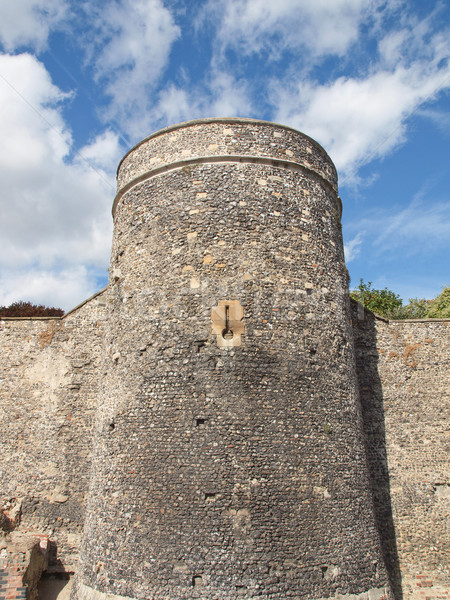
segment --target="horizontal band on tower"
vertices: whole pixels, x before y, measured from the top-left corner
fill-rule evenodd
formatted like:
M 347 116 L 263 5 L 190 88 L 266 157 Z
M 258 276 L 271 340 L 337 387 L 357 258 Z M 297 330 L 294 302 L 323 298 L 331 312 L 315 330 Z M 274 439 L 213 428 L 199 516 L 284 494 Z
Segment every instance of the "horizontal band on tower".
M 336 176 L 336 169 L 326 151 L 317 141 L 306 134 L 292 127 L 282 124 L 264 120 L 250 118 L 234 117 L 213 117 L 209 118 L 202 118 L 190 120 L 181 123 L 168 126 L 151 134 L 139 142 L 134 146 L 124 155 L 117 168 L 118 174 L 125 160 L 143 145 L 156 138 L 188 128 L 205 125 L 217 125 L 219 124 L 231 126 L 236 125 L 254 126 L 283 131 L 287 133 L 291 133 L 297 136 L 299 135 L 310 143 L 321 154 L 323 158 L 330 162 Z
M 336 190 L 333 185 L 316 171 L 298 163 L 298 162 L 267 157 L 240 155 L 229 155 L 215 156 L 213 155 L 186 159 L 172 162 L 150 170 L 140 175 L 123 186 L 117 193 L 113 203 L 112 214 L 114 219 L 117 206 L 123 195 L 135 186 L 155 176 L 174 170 L 190 166 L 202 164 L 232 163 L 237 164 L 256 164 L 286 169 L 287 170 L 299 172 L 317 181 L 331 192 L 336 201 L 339 220 L 342 215 L 342 204 Z

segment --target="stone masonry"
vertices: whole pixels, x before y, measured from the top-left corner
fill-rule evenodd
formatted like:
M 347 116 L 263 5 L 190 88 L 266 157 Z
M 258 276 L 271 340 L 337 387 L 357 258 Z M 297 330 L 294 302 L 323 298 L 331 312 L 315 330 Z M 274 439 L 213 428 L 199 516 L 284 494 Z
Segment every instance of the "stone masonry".
M 449 321 L 385 322 L 349 300 L 340 226 L 341 209 L 334 166 L 322 148 L 308 137 L 282 125 L 244 119 L 205 119 L 170 127 L 145 139 L 126 155 L 118 170 L 118 191 L 113 210 L 115 224 L 109 286 L 60 319 L 2 319 L 0 326 L 0 509 L 0 558 L 12 565 L 20 535 L 37 540 L 49 537 L 47 572 L 76 573 L 73 600 L 310 599 L 377 600 L 394 594 L 397 599 L 444 600 L 449 598 L 449 475 L 448 458 Z M 23 580 L 14 599 L 32 590 Z M 83 524 L 84 540 L 78 562 Z

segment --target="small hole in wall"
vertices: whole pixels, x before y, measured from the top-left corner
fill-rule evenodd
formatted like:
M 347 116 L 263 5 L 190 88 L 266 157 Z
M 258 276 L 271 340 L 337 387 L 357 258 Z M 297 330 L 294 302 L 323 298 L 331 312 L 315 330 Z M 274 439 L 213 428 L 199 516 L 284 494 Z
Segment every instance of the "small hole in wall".
M 205 418 L 198 418 L 195 420 L 195 424 L 197 427 L 200 426 L 204 425 L 206 420 Z
M 213 501 L 216 497 L 217 494 L 215 492 L 211 492 L 209 493 L 205 493 L 204 496 L 205 500 L 208 501 Z
M 194 342 L 194 346 L 195 352 L 199 353 L 203 351 L 205 349 L 206 345 L 206 340 L 199 340 Z
M 234 335 L 232 330 L 228 329 L 224 329 L 222 333 L 222 337 L 225 339 L 232 339 Z
M 317 350 L 313 348 L 310 348 L 309 351 L 312 356 L 314 356 L 317 352 Z
M 306 293 L 309 297 L 311 295 L 313 290 L 311 289 L 306 289 Z
M 192 586 L 195 587 L 203 585 L 203 582 L 202 575 L 194 575 L 192 578 Z
M 110 422 L 108 426 L 109 431 L 113 431 L 115 428 L 115 424 L 114 422 Z

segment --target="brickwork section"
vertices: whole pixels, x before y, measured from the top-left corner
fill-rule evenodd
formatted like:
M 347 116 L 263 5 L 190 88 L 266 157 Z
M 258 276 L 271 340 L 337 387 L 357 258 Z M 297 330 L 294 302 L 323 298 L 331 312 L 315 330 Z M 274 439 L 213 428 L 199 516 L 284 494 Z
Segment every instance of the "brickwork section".
M 404 600 L 445 599 L 450 598 L 450 546 L 449 527 L 450 505 L 450 451 L 448 430 L 450 419 L 450 321 L 402 322 L 386 323 L 358 307 L 355 302 L 354 323 L 356 334 L 358 369 L 368 442 L 368 451 L 371 468 L 373 489 L 387 561 L 396 581 L 397 590 L 402 585 Z
M 43 571 L 47 567 L 48 549 L 48 539 L 44 536 L 41 540 L 31 536 L 22 538 L 21 542 L 16 541 L 15 545 L 8 550 L 0 539 L 0 596 L 1 600 L 38 600 L 38 595 L 37 584 Z
M 51 532 L 51 563 L 56 568 L 72 570 L 76 567 L 84 517 L 84 499 L 88 482 L 92 441 L 91 426 L 98 395 L 99 375 L 97 368 L 102 349 L 104 318 L 104 300 L 102 293 L 64 318 L 53 320 L 7 319 L 0 321 L 0 343 L 2 359 L 0 365 L 0 454 L 2 458 L 0 468 L 0 509 L 11 504 L 19 504 L 21 532 L 36 531 L 43 534 Z
M 18 553 L 17 555 L 11 556 L 8 561 L 0 559 L 0 598 L 3 600 L 25 600 L 27 597 L 27 588 L 23 582 L 23 577 L 27 566 L 24 560 L 24 555 Z
M 243 161 L 196 164 L 163 171 L 128 188 L 117 205 L 108 297 L 104 392 L 100 400 L 96 448 L 83 552 L 81 583 L 101 593 L 134 598 L 186 600 L 192 598 L 231 600 L 244 599 L 326 598 L 339 593 L 355 596 L 385 585 L 387 578 L 380 552 L 369 490 L 357 395 L 345 268 L 336 194 L 324 179 L 282 165 L 248 162 Z M 223 134 L 224 125 L 220 122 L 170 131 L 154 138 L 162 147 L 194 153 L 216 141 L 216 131 L 235 144 L 229 152 L 261 147 L 277 158 L 286 146 L 278 128 L 241 123 L 230 125 L 231 133 Z M 210 314 L 223 301 L 230 307 L 239 301 L 240 346 L 220 347 Z M 310 148 L 310 163 L 335 171 L 325 153 L 298 132 L 291 148 Z M 140 170 L 145 143 L 127 157 Z

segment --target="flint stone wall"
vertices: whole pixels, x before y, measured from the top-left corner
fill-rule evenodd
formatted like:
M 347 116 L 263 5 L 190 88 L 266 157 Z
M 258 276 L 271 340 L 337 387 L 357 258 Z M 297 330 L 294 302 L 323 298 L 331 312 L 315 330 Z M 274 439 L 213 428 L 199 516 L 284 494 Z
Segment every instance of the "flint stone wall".
M 101 398 L 81 568 L 74 597 L 85 598 L 87 589 L 130 598 L 174 599 L 327 598 L 336 594 L 359 595 L 387 584 L 369 490 L 357 392 L 345 270 L 334 167 L 322 149 L 302 134 L 263 122 L 217 121 L 186 124 L 151 138 L 136 147 L 120 166 L 108 299 L 104 393 Z M 211 322 L 212 310 L 224 301 L 239 302 L 244 311 L 241 346 L 219 347 Z M 153 155 L 162 156 L 167 164 L 181 148 L 190 157 L 215 151 L 228 155 L 153 169 Z M 293 149 L 291 160 L 285 161 L 287 145 Z M 131 182 L 127 177 L 130 166 L 136 169 Z M 261 156 L 248 158 L 247 151 Z
M 356 303 L 352 303 L 357 365 L 366 436 L 372 488 L 385 557 L 397 595 L 408 600 L 424 598 L 431 600 L 442 600 L 450 598 L 450 460 L 450 392 L 450 320 L 404 321 L 386 321 L 376 317 Z
M 233 580 L 232 599 L 251 593 L 259 597 L 297 597 L 289 584 L 301 571 L 311 595 L 376 599 L 385 592 L 362 579 L 363 594 L 346 594 L 359 538 L 350 546 L 346 545 L 354 530 L 343 523 L 342 511 L 356 506 L 371 544 L 377 544 L 368 509 L 372 493 L 383 555 L 397 600 L 448 600 L 449 590 L 449 341 L 450 321 L 385 322 L 352 303 L 353 336 L 347 325 L 334 326 L 348 311 L 339 226 L 340 203 L 335 193 L 336 173 L 321 149 L 305 135 L 300 142 L 289 128 L 226 119 L 191 123 L 194 143 L 188 142 L 188 125 L 167 130 L 147 139 L 125 157 L 119 172 L 120 193 L 115 204 L 117 226 L 110 283 L 111 319 L 121 312 L 122 325 L 105 326 L 107 295 L 103 291 L 61 319 L 0 320 L 0 448 L 1 550 L 8 547 L 8 527 L 50 536 L 50 569 L 76 571 L 91 460 L 91 442 L 95 438 L 102 477 L 93 479 L 90 511 L 101 518 L 112 509 L 118 520 L 87 524 L 85 582 L 78 585 L 78 600 L 102 599 L 116 589 L 115 597 L 135 597 L 135 581 L 154 568 L 155 555 L 133 551 L 150 538 L 171 561 L 163 575 L 183 581 L 190 597 L 204 598 L 209 575 L 197 567 L 221 556 L 204 550 L 215 545 L 241 559 L 254 550 L 254 562 L 249 561 L 247 581 Z M 219 349 L 210 324 L 211 307 L 231 293 L 244 306 L 244 349 Z M 351 353 L 354 338 L 365 452 L 361 452 L 347 388 L 354 376 Z M 266 573 L 257 574 L 259 542 L 271 547 L 281 539 L 285 550 L 273 554 Z M 202 519 L 209 537 L 203 548 L 190 534 L 193 519 Z M 93 431 L 94 414 L 106 382 L 121 402 L 103 396 L 98 423 Z M 190 558 L 170 554 L 171 538 L 189 548 Z M 150 451 L 159 455 L 155 468 L 136 478 L 136 471 L 147 465 Z M 300 514 L 308 525 L 293 537 L 289 523 Z M 319 538 L 330 544 L 328 550 L 309 557 L 308 551 Z M 234 156 L 238 147 L 244 147 L 247 163 L 222 160 L 225 154 Z M 275 496 L 269 482 L 275 473 L 286 489 Z M 330 377 L 327 365 L 342 359 L 341 370 Z M 156 486 L 160 471 L 172 481 L 171 486 Z M 149 507 L 142 494 L 151 486 L 155 502 Z M 261 496 L 272 503 L 270 512 L 257 508 Z M 295 188 L 296 203 L 285 203 L 284 196 Z M 169 538 L 162 536 L 163 521 L 172 523 Z M 250 338 L 258 346 L 259 357 L 245 346 Z M 114 552 L 114 544 L 125 550 L 126 564 Z M 364 477 L 364 453 L 368 460 L 369 478 Z M 255 398 L 255 405 L 241 401 L 246 396 Z M 113 365 L 114 379 L 103 376 Z M 266 591 L 256 587 L 261 574 Z M 297 507 L 293 513 L 289 501 L 295 496 Z M 348 470 L 346 460 L 362 468 Z M 205 128 L 210 128 L 211 139 L 204 139 Z M 227 195 L 226 211 L 219 195 Z M 292 405 L 293 389 L 300 400 Z M 155 177 L 146 180 L 148 167 Z
M 6 517 L 4 527 L 6 531 L 19 528 L 22 533 L 48 534 L 51 540 L 49 563 L 49 570 L 73 571 L 76 567 L 84 518 L 85 497 L 89 475 L 92 439 L 92 423 L 101 379 L 98 367 L 102 349 L 105 309 L 104 294 L 101 292 L 62 318 L 51 319 L 0 319 L 0 491 L 1 507 L 8 516 L 9 507 L 15 508 L 14 522 Z M 7 541 L 0 543 L 7 548 Z
M 126 189 L 132 182 L 152 172 L 156 173 L 170 165 L 184 166 L 180 163 L 205 159 L 209 162 L 223 158 L 236 158 L 235 162 L 243 161 L 249 163 L 251 158 L 267 159 L 274 164 L 278 160 L 295 166 L 302 165 L 311 171 L 310 175 L 319 174 L 337 192 L 337 174 L 334 166 L 321 146 L 311 138 L 288 127 L 269 122 L 230 118 L 226 119 L 201 119 L 180 124 L 162 130 L 146 138 L 126 154 L 118 167 L 118 190 Z

